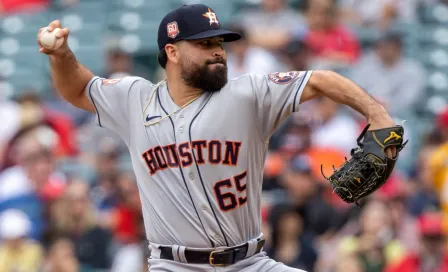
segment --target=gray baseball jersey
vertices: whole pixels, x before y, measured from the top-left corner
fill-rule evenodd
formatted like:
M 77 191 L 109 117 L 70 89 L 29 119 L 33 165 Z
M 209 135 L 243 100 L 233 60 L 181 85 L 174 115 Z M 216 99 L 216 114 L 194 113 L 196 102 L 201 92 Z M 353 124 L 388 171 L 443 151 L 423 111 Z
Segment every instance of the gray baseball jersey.
M 148 106 L 147 104 L 156 85 L 140 77 L 127 77 L 120 79 L 104 79 L 95 76 L 86 87 L 86 93 L 97 110 L 96 121 L 98 125 L 116 132 L 125 142 L 129 149 L 141 197 L 146 234 L 150 242 L 161 245 L 178 245 L 196 248 L 207 248 L 239 245 L 261 236 L 261 198 L 263 169 L 269 139 L 282 122 L 293 112 L 298 111 L 301 94 L 312 72 L 308 71 L 294 72 L 274 73 L 261 75 L 249 74 L 230 81 L 223 89 L 217 92 L 204 92 L 199 98 L 179 112 L 153 125 L 144 125 L 165 117 L 179 108 L 171 99 L 165 82 L 161 84 Z

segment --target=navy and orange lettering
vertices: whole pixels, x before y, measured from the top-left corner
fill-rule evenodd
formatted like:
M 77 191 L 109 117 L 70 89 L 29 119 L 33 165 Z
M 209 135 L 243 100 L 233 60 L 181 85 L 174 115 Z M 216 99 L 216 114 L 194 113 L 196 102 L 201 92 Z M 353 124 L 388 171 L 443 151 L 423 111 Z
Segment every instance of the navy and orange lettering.
M 161 147 L 159 146 L 158 146 L 154 148 L 154 151 L 155 157 L 157 161 L 159 168 L 162 170 L 166 169 L 168 166 Z
M 208 143 L 208 152 L 209 162 L 212 164 L 217 164 L 221 163 L 221 142 L 216 140 L 213 140 Z
M 241 142 L 226 141 L 225 144 L 225 153 L 223 163 L 225 165 L 229 165 L 236 166 L 238 161 L 239 153 L 241 145 Z
M 154 156 L 153 150 L 151 149 L 150 149 L 142 155 L 147 165 L 151 176 L 155 174 L 159 169 L 158 165 Z
M 179 150 L 179 154 L 181 159 L 182 167 L 186 167 L 190 166 L 193 162 L 193 160 L 192 155 L 189 150 L 190 148 L 190 144 L 189 142 L 185 142 L 185 143 L 180 144 L 178 150 Z
M 179 159 L 177 155 L 176 149 L 176 145 L 175 144 L 171 144 L 171 145 L 164 146 L 163 149 L 164 152 L 166 157 L 168 166 L 171 168 L 178 167 L 179 165 Z
M 196 151 L 196 160 L 197 164 L 204 164 L 205 162 L 203 154 L 203 148 L 206 148 L 207 146 L 207 141 L 203 140 L 198 140 L 200 141 L 193 141 L 191 144 L 192 149 L 195 149 Z

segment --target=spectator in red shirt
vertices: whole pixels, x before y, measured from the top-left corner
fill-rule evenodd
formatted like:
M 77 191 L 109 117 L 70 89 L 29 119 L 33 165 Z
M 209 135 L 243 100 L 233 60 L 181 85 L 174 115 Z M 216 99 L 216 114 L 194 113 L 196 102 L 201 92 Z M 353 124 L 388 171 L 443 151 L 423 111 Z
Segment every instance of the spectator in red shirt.
M 47 7 L 48 7 L 50 1 L 48 0 L 0 0 L 0 13 L 11 13 L 27 11 L 39 11 Z
M 391 265 L 385 269 L 385 272 L 400 272 L 404 271 L 409 272 L 448 272 L 448 252 L 446 249 L 446 245 L 445 234 L 442 215 L 437 213 L 425 213 L 418 218 L 418 225 L 420 233 L 421 244 L 420 249 L 416 252 L 411 253 L 400 261 Z
M 360 56 L 360 46 L 356 37 L 338 22 L 338 8 L 336 0 L 307 0 L 304 7 L 309 29 L 304 38 L 305 42 L 311 50 L 314 56 L 313 66 L 317 68 L 324 69 L 343 67 L 354 62 Z
M 119 243 L 125 244 L 138 243 L 144 231 L 142 228 L 143 225 L 141 213 L 141 203 L 135 178 L 132 174 L 126 173 L 122 173 L 118 179 L 118 186 L 120 201 L 115 209 L 113 214 L 112 227 L 115 237 Z
M 50 127 L 57 136 L 57 142 L 54 148 L 54 154 L 58 157 L 63 157 L 75 155 L 79 152 L 78 151 L 76 140 L 75 127 L 72 118 L 66 114 L 49 109 L 43 102 L 42 97 L 40 97 L 36 90 L 31 89 L 27 90 L 22 90 L 23 93 L 16 98 L 16 99 L 25 111 L 27 109 L 31 112 L 27 114 L 30 116 L 29 124 L 42 123 Z

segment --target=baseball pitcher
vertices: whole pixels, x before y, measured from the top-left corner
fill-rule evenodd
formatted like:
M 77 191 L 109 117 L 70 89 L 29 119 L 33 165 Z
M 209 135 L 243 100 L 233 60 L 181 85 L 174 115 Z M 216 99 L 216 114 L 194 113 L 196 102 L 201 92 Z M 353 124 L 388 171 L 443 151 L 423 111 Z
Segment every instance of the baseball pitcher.
M 167 14 L 161 22 L 158 33 L 159 63 L 166 71 L 166 79 L 156 84 L 143 78 L 130 76 L 119 79 L 107 79 L 96 76 L 80 63 L 67 45 L 69 30 L 56 21 L 48 25 L 48 32 L 61 27 L 57 36 L 65 38 L 64 45 L 54 50 L 47 49 L 39 42 L 40 52 L 48 55 L 54 84 L 62 96 L 73 105 L 96 114 L 96 125 L 116 132 L 129 148 L 142 202 L 146 234 L 150 243 L 151 255 L 148 261 L 151 271 L 197 272 L 202 271 L 301 271 L 270 259 L 263 250 L 264 240 L 261 230 L 260 210 L 264 161 L 270 137 L 288 116 L 300 109 L 302 103 L 319 96 L 325 96 L 355 109 L 366 117 L 370 125 L 368 134 L 386 130 L 394 134 L 376 135 L 382 151 L 377 154 L 379 161 L 361 160 L 373 154 L 364 154 L 361 147 L 352 155 L 360 160 L 349 169 L 359 173 L 354 184 L 359 187 L 373 179 L 355 167 L 383 162 L 389 173 L 400 148 L 401 126 L 396 126 L 384 108 L 353 82 L 331 71 L 303 71 L 273 72 L 269 74 L 248 74 L 232 80 L 227 79 L 226 53 L 222 44 L 240 39 L 240 34 L 223 30 L 218 16 L 212 8 L 200 4 L 183 6 Z M 356 201 L 351 182 L 337 174 L 332 180 L 348 201 Z M 386 161 L 382 155 L 391 160 Z

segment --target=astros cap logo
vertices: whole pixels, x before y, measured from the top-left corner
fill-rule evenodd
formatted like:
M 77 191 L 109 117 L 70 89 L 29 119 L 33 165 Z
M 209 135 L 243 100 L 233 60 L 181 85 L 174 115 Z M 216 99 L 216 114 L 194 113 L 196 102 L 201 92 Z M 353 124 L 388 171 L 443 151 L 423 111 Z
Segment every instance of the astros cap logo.
M 215 23 L 219 25 L 219 22 L 218 22 L 216 14 L 209 9 L 211 8 L 208 8 L 208 12 L 202 15 L 205 17 L 209 19 L 210 19 L 210 24 L 211 26 L 214 22 Z
M 180 32 L 178 28 L 178 25 L 176 21 L 172 22 L 167 24 L 167 29 L 168 37 L 175 39 L 175 38 Z

